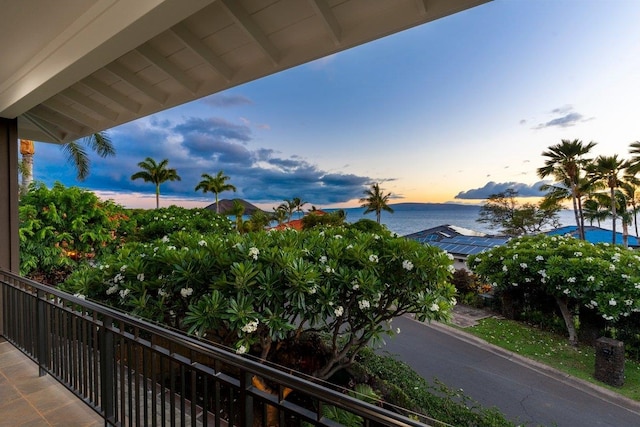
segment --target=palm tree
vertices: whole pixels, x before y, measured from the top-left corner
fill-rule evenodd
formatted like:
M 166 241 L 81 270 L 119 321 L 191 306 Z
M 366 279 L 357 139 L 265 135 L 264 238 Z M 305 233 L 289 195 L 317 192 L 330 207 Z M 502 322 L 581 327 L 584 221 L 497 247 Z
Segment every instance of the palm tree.
M 388 204 L 391 194 L 392 193 L 383 194 L 383 192 L 380 188 L 378 183 L 373 183 L 370 188 L 364 191 L 365 197 L 360 199 L 361 207 L 366 208 L 364 214 L 375 212 L 377 223 L 380 224 L 381 218 L 381 213 L 383 210 L 391 213 L 395 212 Z
M 587 169 L 588 175 L 593 182 L 603 182 L 609 190 L 609 195 L 611 207 L 612 225 L 612 244 L 616 243 L 617 202 L 616 191 L 623 183 L 622 178 L 623 173 L 629 166 L 629 162 L 623 159 L 619 159 L 617 155 L 611 156 L 598 156 L 592 164 L 588 165 Z
M 156 203 L 156 209 L 159 208 L 160 185 L 167 181 L 180 181 L 181 179 L 176 170 L 177 169 L 167 168 L 168 163 L 168 159 L 165 159 L 158 163 L 153 159 L 148 157 L 143 161 L 137 164 L 142 170 L 132 175 L 130 180 L 142 179 L 146 182 L 151 182 L 155 185 Z
M 222 170 L 217 173 L 215 177 L 205 173 L 200 176 L 204 179 L 199 182 L 195 188 L 195 191 L 201 190 L 205 193 L 209 192 L 213 192 L 215 195 L 216 213 L 220 213 L 219 210 L 219 199 L 218 201 L 219 194 L 225 191 L 231 191 L 236 192 L 236 188 L 233 184 L 228 184 L 225 182 L 231 178 L 225 175 Z
M 245 207 L 243 203 L 238 199 L 234 199 L 232 207 L 226 213 L 226 215 L 235 215 L 236 219 L 236 229 L 241 235 L 243 231 L 243 216 L 245 211 Z
M 610 216 L 610 212 L 608 207 L 604 207 L 599 201 L 593 198 L 585 200 L 583 208 L 583 212 L 585 219 L 589 220 L 591 226 L 595 220 L 599 228 L 601 226 L 601 222 L 606 220 Z M 609 205 L 607 202 L 607 206 Z
M 302 211 L 302 207 L 309 202 L 304 201 L 300 198 L 298 197 L 294 197 L 292 200 L 292 202 L 294 206 L 295 212 L 301 213 Z
M 581 172 L 583 168 L 590 160 L 584 158 L 596 144 L 594 141 L 584 145 L 580 140 L 576 139 L 572 141 L 566 140 L 562 140 L 560 144 L 549 147 L 548 151 L 545 151 L 541 154 L 548 159 L 545 160 L 545 165 L 537 170 L 538 175 L 542 178 L 553 176 L 556 181 L 567 186 L 573 205 L 574 212 L 580 238 L 585 240 L 584 227 L 584 216 L 582 210 L 582 199 L 578 196 L 581 179 Z
M 278 208 L 284 210 L 287 214 L 288 222 L 291 222 L 293 213 L 295 212 L 296 208 L 295 198 L 291 200 L 285 199 L 284 198 L 284 202 L 279 205 Z
M 77 171 L 77 180 L 84 181 L 89 173 L 90 161 L 85 146 L 87 146 L 93 151 L 103 158 L 115 155 L 115 149 L 107 133 L 105 132 L 98 132 L 78 140 L 73 141 L 62 145 L 62 149 L 66 153 L 68 162 L 74 164 Z
M 283 223 L 287 218 L 288 214 L 287 215 L 287 210 L 285 210 L 284 204 L 282 204 L 277 207 L 272 208 L 274 212 L 272 215 L 274 219 L 278 222 L 278 225 L 282 225 Z

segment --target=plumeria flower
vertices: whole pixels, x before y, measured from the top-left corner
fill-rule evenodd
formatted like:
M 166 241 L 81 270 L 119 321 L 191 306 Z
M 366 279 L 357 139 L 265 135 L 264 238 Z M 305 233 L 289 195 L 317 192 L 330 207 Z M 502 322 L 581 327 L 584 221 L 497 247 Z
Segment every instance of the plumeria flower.
M 529 266 L 525 263 L 520 263 L 520 267 L 523 269 L 525 269 Z
M 414 268 L 414 264 L 410 261 L 408 260 L 404 260 L 402 264 L 402 266 L 405 270 L 410 271 Z
M 327 262 L 327 257 L 323 255 L 323 256 L 320 257 L 319 262 L 323 264 Z
M 250 256 L 255 260 L 257 260 L 260 252 L 258 248 L 254 247 L 251 247 L 249 250 L 249 256 Z
M 168 292 L 166 291 L 162 288 L 160 289 L 158 289 L 158 296 L 163 297 L 168 296 Z
M 437 303 L 433 303 L 430 307 L 430 311 L 437 312 L 441 309 L 440 308 L 438 304 Z
M 122 299 L 126 298 L 126 296 L 130 293 L 130 289 L 122 289 L 124 290 L 120 290 L 119 294 Z
M 127 268 L 127 267 L 126 263 L 124 266 L 123 264 L 120 268 L 120 271 L 123 272 L 125 272 Z
M 576 282 L 576 278 L 574 277 L 569 277 L 567 280 L 568 283 L 574 283 Z
M 367 300 L 362 300 L 358 302 L 359 308 L 362 310 L 369 308 L 370 308 L 370 302 Z
M 508 271 L 508 267 L 505 265 L 504 264 L 502 268 L 503 272 L 507 272 Z
M 182 288 L 180 291 L 180 293 L 183 298 L 187 298 L 187 297 L 192 295 L 193 294 L 193 290 L 190 286 L 189 288 Z
M 595 280 L 595 277 L 591 275 L 587 277 L 587 281 L 592 282 L 596 281 Z
M 396 334 L 400 334 L 401 333 L 401 329 L 398 327 L 396 330 Z
M 144 281 L 145 277 L 144 273 L 140 273 L 136 276 L 137 278 L 137 280 L 142 281 L 140 282 Z
M 616 300 L 613 298 L 612 297 L 609 301 L 609 305 L 612 306 L 616 306 L 617 304 Z
M 161 240 L 163 243 L 168 243 L 170 241 L 169 237 L 165 235 Z
M 371 254 L 369 257 L 369 261 L 373 263 L 378 263 L 378 256 L 374 254 Z
M 335 308 L 334 311 L 335 316 L 338 317 L 342 316 L 344 312 L 344 308 L 341 306 L 339 306 Z
M 106 294 L 109 295 L 115 294 L 118 291 L 119 287 L 117 284 L 114 284 L 114 285 L 110 287 L 106 290 Z
M 544 259 L 545 258 L 541 255 L 536 256 L 536 261 L 543 261 Z
M 198 243 L 199 246 L 205 246 L 205 247 L 207 246 L 207 242 L 204 240 L 200 240 Z
M 253 320 L 242 327 L 241 330 L 246 333 L 251 333 L 257 330 L 258 324 L 259 323 L 258 320 Z
M 568 289 L 564 289 L 563 293 L 566 295 L 569 295 L 570 294 L 570 290 Z
M 246 353 L 247 349 L 244 345 L 241 345 L 236 351 L 237 354 L 242 354 Z

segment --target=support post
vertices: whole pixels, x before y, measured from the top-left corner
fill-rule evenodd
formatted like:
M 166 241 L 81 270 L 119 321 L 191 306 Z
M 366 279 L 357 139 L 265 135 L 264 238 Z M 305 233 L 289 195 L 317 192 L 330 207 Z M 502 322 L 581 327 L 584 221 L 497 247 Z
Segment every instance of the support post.
M 0 118 L 0 268 L 17 273 L 19 272 L 18 203 L 18 148 L 17 119 Z M 4 334 L 2 294 L 0 292 L 0 335 Z

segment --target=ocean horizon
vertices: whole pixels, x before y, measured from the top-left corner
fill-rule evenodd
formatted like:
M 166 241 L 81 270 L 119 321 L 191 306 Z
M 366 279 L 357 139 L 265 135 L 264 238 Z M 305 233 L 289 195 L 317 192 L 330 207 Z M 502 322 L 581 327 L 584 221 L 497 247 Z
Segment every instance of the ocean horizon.
M 467 205 L 447 203 L 400 203 L 389 205 L 394 209 L 394 213 L 383 211 L 381 215 L 381 221 L 389 230 L 402 236 L 442 225 L 452 225 L 488 234 L 499 234 L 500 229 L 490 229 L 487 224 L 478 221 L 481 205 Z M 345 208 L 347 222 L 352 223 L 364 218 L 375 220 L 375 212 L 364 215 L 365 208 Z M 558 214 L 561 226 L 575 225 L 575 219 L 573 210 L 565 209 Z M 600 227 L 611 230 L 611 220 L 602 223 Z M 329 212 L 338 209 L 322 209 Z M 587 221 L 586 225 L 591 225 Z M 599 225 L 594 222 L 594 226 Z

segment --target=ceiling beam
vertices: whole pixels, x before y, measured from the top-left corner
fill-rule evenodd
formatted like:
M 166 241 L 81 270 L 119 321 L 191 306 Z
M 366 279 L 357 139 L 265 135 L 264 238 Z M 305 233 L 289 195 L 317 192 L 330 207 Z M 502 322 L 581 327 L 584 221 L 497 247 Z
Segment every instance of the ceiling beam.
M 42 104 L 40 104 L 54 111 L 78 122 L 90 128 L 95 128 L 99 127 L 99 121 L 76 109 L 53 98 Z
M 117 121 L 118 113 L 99 103 L 75 90 L 75 89 L 70 88 L 60 93 L 61 95 L 79 104 L 112 121 Z
M 80 83 L 120 105 L 133 113 L 138 113 L 142 110 L 142 105 L 136 102 L 94 77 L 90 76 L 81 81 Z
M 225 7 L 227 11 L 231 16 L 234 21 L 261 49 L 271 61 L 273 65 L 277 65 L 279 60 L 280 55 L 277 49 L 269 40 L 259 27 L 237 0 L 222 0 L 221 4 Z
M 154 65 L 159 68 L 170 77 L 174 79 L 193 94 L 197 92 L 199 85 L 199 83 L 190 77 L 176 65 L 169 60 L 148 44 L 144 44 L 135 50 L 142 55 Z
M 429 0 L 415 0 L 415 2 L 418 8 L 420 17 L 421 16 L 425 16 L 429 9 L 429 5 L 428 7 Z
M 334 45 L 339 46 L 341 39 L 342 34 L 342 30 L 330 7 L 327 5 L 326 0 L 311 0 L 311 5 L 317 15 L 322 19 L 323 23 L 327 29 L 331 38 L 334 43 Z
M 80 135 L 90 130 L 78 123 L 40 104 L 29 111 L 33 116 L 49 123 L 55 123 L 57 127 L 70 133 Z
M 47 135 L 51 138 L 57 143 L 62 144 L 64 139 L 67 135 L 55 126 L 51 124 L 46 123 L 34 116 L 30 112 L 26 112 L 21 115 L 22 117 L 30 122 L 35 126 L 42 132 Z
M 171 28 L 171 32 L 185 44 L 188 48 L 205 61 L 216 71 L 224 77 L 227 82 L 230 82 L 235 72 L 223 61 L 199 38 L 188 29 L 184 24 L 181 23 Z
M 133 87 L 139 90 L 145 95 L 163 105 L 168 99 L 168 94 L 154 86 L 148 83 L 137 75 L 126 68 L 117 62 L 110 63 L 105 68 Z

